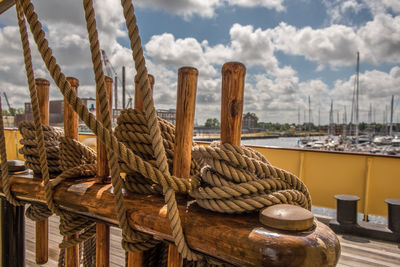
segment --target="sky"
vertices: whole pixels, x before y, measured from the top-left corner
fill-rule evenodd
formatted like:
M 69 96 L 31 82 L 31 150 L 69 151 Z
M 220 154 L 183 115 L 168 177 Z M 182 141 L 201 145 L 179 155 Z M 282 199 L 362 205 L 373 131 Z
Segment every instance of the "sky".
M 328 124 L 331 100 L 334 108 L 334 120 L 344 121 L 345 109 L 348 123 L 350 118 L 356 68 L 356 52 L 360 52 L 360 120 L 368 122 L 368 113 L 372 106 L 372 120 L 383 123 L 385 111 L 389 109 L 391 96 L 395 94 L 394 121 L 399 123 L 400 105 L 400 1 L 395 0 L 189 0 L 134 0 L 134 4 L 148 71 L 155 76 L 154 101 L 157 109 L 173 109 L 176 105 L 177 70 L 184 66 L 192 66 L 199 70 L 195 122 L 202 125 L 207 118 L 220 118 L 221 86 L 221 68 L 224 63 L 234 61 L 242 62 L 246 67 L 244 112 L 254 112 L 262 122 L 299 123 L 311 121 L 316 124 Z M 95 85 L 83 9 L 81 1 L 45 0 L 35 0 L 34 4 L 56 58 L 66 76 L 73 76 L 80 80 L 79 97 L 95 97 Z M 0 91 L 5 90 L 13 107 L 22 107 L 24 102 L 29 102 L 29 96 L 14 6 L 0 16 Z M 96 16 L 101 48 L 105 50 L 119 77 L 122 77 L 122 65 L 127 67 L 127 92 L 134 96 L 133 78 L 135 74 L 125 23 L 120 2 L 116 0 L 95 1 Z M 31 37 L 36 77 L 50 79 Z M 59 89 L 52 82 L 50 99 L 62 99 Z M 311 101 L 312 117 L 308 117 L 308 96 Z M 390 115 L 386 111 L 386 121 Z

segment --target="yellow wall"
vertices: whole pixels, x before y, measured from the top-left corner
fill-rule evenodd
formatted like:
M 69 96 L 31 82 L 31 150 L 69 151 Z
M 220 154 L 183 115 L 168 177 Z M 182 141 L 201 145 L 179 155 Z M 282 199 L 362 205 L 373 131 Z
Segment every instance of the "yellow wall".
M 359 206 L 359 212 L 383 216 L 387 216 L 387 206 L 384 200 L 388 198 L 400 198 L 400 157 L 392 157 L 388 156 L 316 151 L 309 151 L 294 149 L 271 148 L 259 147 L 253 147 L 264 155 L 274 165 L 291 172 L 298 176 L 305 182 L 309 189 L 311 194 L 314 206 L 326 207 L 336 209 L 336 200 L 332 197 L 337 194 L 353 194 L 360 197 Z M 12 130 L 5 130 L 8 159 L 23 159 L 22 155 L 16 153 L 16 145 L 21 137 L 18 131 Z M 78 139 L 82 141 L 87 138 L 93 138 L 93 134 L 81 134 Z
M 312 196 L 313 205 L 323 207 L 336 208 L 336 201 L 333 196 L 339 194 L 351 194 L 359 196 L 361 198 L 358 205 L 359 211 L 366 214 L 372 214 L 382 216 L 387 216 L 387 206 L 384 200 L 388 198 L 400 198 L 400 157 L 395 157 L 379 155 L 370 155 L 351 153 L 328 152 L 316 151 L 308 151 L 293 149 L 265 148 L 264 147 L 253 147 L 267 157 L 271 164 L 291 172 L 300 177 L 306 184 Z

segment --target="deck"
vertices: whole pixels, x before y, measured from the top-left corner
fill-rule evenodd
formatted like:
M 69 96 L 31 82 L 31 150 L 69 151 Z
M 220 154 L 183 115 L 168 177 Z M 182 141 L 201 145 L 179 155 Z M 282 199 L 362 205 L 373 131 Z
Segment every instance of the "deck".
M 338 235 L 341 243 L 342 251 L 338 266 L 345 267 L 351 266 L 356 267 L 380 266 L 395 267 L 400 266 L 400 244 L 370 240 L 358 237 Z M 58 258 L 58 243 L 62 240 L 58 230 L 58 217 L 53 216 L 49 218 L 49 260 L 47 264 L 43 265 L 39 265 L 35 264 L 35 226 L 34 222 L 26 218 L 26 228 L 25 232 L 26 246 L 26 266 L 29 267 L 37 266 L 56 267 Z M 110 241 L 111 245 L 110 258 L 111 262 L 110 266 L 123 267 L 125 256 L 124 251 L 121 247 L 121 234 L 119 229 L 112 227 Z

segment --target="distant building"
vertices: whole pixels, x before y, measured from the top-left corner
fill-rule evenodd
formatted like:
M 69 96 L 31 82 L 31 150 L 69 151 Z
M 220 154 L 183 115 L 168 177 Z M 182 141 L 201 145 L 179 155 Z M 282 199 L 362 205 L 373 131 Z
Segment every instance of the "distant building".
M 257 123 L 258 119 L 256 115 L 253 113 L 246 113 L 248 114 L 244 114 L 242 120 L 242 128 L 249 128 L 247 129 L 257 128 Z
M 170 110 L 162 109 L 158 109 L 157 111 L 156 109 L 157 115 L 157 116 L 173 124 L 174 126 L 176 123 L 176 110 L 174 109 L 168 109 Z
M 49 121 L 50 125 L 61 126 L 63 126 L 64 120 L 64 100 L 51 100 L 49 103 Z M 24 103 L 25 110 L 24 114 L 17 114 L 15 117 L 15 126 L 17 127 L 20 122 L 23 121 L 33 121 L 33 119 L 32 106 L 30 102 L 25 102 L 27 103 Z M 92 98 L 81 98 L 83 104 L 87 106 L 92 106 L 96 99 Z

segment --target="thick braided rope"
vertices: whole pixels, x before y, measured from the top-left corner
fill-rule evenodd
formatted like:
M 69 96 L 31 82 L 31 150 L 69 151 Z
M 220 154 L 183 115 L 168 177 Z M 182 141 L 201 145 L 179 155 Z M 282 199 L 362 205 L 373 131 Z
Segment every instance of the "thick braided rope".
M 121 0 L 121 2 L 125 19 L 131 46 L 133 59 L 135 63 L 135 67 L 139 83 L 139 87 L 143 101 L 146 119 L 152 141 L 153 150 L 157 165 L 160 171 L 165 173 L 169 173 L 166 155 L 163 144 L 156 114 L 146 66 L 145 60 L 142 49 L 140 37 L 133 6 L 131 0 Z M 187 244 L 183 234 L 183 231 L 175 197 L 174 189 L 166 185 L 162 185 L 164 197 L 167 205 L 168 215 L 170 221 L 175 243 L 183 257 L 189 260 L 197 260 L 201 257 L 191 251 Z
M 19 152 L 24 155 L 26 167 L 33 170 L 35 174 L 41 174 L 40 161 L 39 151 L 36 140 L 35 126 L 33 122 L 23 121 L 18 126 L 20 132 L 22 136 L 20 143 L 23 144 L 23 147 L 19 149 Z M 53 176 L 57 175 L 61 172 L 59 160 L 59 139 L 63 134 L 63 130 L 59 128 L 43 125 L 42 126 L 42 130 L 44 134 L 44 139 L 46 150 L 47 161 L 49 168 L 50 175 Z
M 294 175 L 271 165 L 263 156 L 250 148 L 235 146 L 228 144 L 221 144 L 214 142 L 210 147 L 198 146 L 193 149 L 193 153 L 194 157 L 203 158 L 208 165 L 202 169 L 201 176 L 204 185 L 189 194 L 196 199 L 198 204 L 207 209 L 219 212 L 230 213 L 237 213 L 254 211 L 271 205 L 283 203 L 298 205 L 311 210 L 311 197 L 304 183 Z
M 124 240 L 127 248 L 133 248 L 135 251 L 139 249 L 152 247 L 159 242 L 154 240 L 153 240 L 151 236 L 134 231 L 128 223 L 126 209 L 123 198 L 122 191 L 123 184 L 120 178 L 120 173 L 117 155 L 110 148 L 106 146 L 107 150 L 107 154 L 110 164 L 112 183 L 114 187 L 114 192 L 117 208 L 118 218 Z M 95 75 L 96 85 L 96 90 L 99 100 L 102 123 L 107 130 L 112 131 L 112 128 L 109 111 L 109 105 L 105 87 L 104 76 L 100 54 L 99 43 L 94 10 L 92 0 L 84 0 L 83 3 L 88 34 L 92 59 L 93 69 Z
M 41 123 L 38 103 L 36 87 L 34 79 L 34 75 L 33 71 L 31 55 L 26 27 L 25 23 L 24 14 L 20 2 L 16 0 L 17 17 L 20 31 L 20 35 L 24 53 L 24 59 L 26 72 L 29 88 L 32 108 L 33 110 L 34 123 L 36 132 L 36 140 L 38 144 L 42 177 L 44 181 L 45 187 L 48 187 L 49 175 L 49 171 L 47 161 L 46 151 L 45 147 L 44 136 Z
M 60 170 L 65 171 L 78 166 L 82 165 L 91 164 L 96 165 L 97 159 L 96 152 L 92 149 L 76 140 L 68 137 L 60 137 L 60 153 L 59 157 L 60 165 Z M 88 174 L 83 176 L 89 176 Z
M 94 117 L 82 103 L 82 101 L 77 97 L 76 93 L 71 90 L 70 85 L 65 79 L 65 75 L 61 73 L 60 68 L 57 64 L 55 59 L 52 55 L 52 51 L 48 46 L 48 42 L 45 38 L 45 34 L 34 10 L 33 6 L 29 0 L 24 0 L 23 5 L 24 11 L 40 53 L 48 70 L 54 81 L 60 89 L 65 98 L 85 123 L 107 147 L 111 147 L 123 161 L 129 164 L 134 170 L 140 172 L 143 176 L 151 177 L 165 188 L 170 188 L 175 191 L 188 191 L 192 189 L 196 186 L 191 179 L 179 179 L 167 173 L 154 168 L 150 164 L 145 162 L 135 155 L 124 145 L 117 141 L 115 137 L 98 121 Z M 166 197 L 170 220 L 174 222 L 177 215 L 177 209 L 173 204 L 175 197 Z M 190 257 L 195 258 L 187 249 L 182 255 Z M 176 239 L 179 240 L 175 233 L 183 233 L 182 229 L 179 231 L 173 231 Z M 46 197 L 51 202 L 51 191 Z M 145 104 L 149 102 L 149 100 L 145 100 Z M 174 225 L 180 226 L 180 222 Z M 130 12 L 134 11 L 132 7 Z M 178 248 L 183 246 L 178 246 Z
M 47 161 L 46 150 L 44 139 L 44 136 L 40 119 L 39 111 L 36 88 L 35 84 L 28 38 L 23 12 L 20 1 L 16 1 L 17 13 L 19 24 L 21 39 L 23 45 L 25 65 L 26 69 L 30 92 L 36 132 L 36 138 L 37 138 L 40 161 L 41 172 L 45 187 L 46 201 L 50 210 L 58 215 L 62 218 L 60 225 L 60 232 L 64 234 L 73 231 L 70 227 L 74 226 L 77 222 L 77 216 L 72 216 L 66 212 L 61 211 L 55 204 L 52 195 L 53 195 L 52 186 L 49 180 L 49 173 Z M 80 227 L 75 227 L 74 234 L 77 231 L 82 230 Z M 88 220 L 79 216 L 78 218 L 82 220 Z M 62 222 L 67 222 L 67 226 Z M 89 222 L 85 222 L 86 226 Z M 94 235 L 92 231 L 90 235 Z M 89 235 L 85 234 L 85 238 Z M 80 222 L 82 226 L 84 223 Z
M 127 109 L 122 111 L 117 120 L 117 126 L 114 131 L 115 136 L 136 154 L 148 162 L 154 165 L 156 164 L 151 144 L 151 140 L 143 112 L 135 109 Z M 135 193 L 150 194 L 162 193 L 162 189 L 160 185 L 156 184 L 148 178 L 141 175 L 130 170 L 129 166 L 121 162 L 121 170 L 127 173 L 125 180 L 125 185 L 127 189 Z M 160 118 L 158 118 L 163 140 L 163 144 L 167 155 L 169 169 L 173 168 L 174 145 L 175 137 L 175 126 L 168 122 Z M 192 158 L 191 165 L 191 175 L 195 175 L 199 174 L 201 168 L 200 164 L 196 160 Z
M 55 59 L 52 55 L 52 51 L 48 46 L 48 42 L 45 37 L 45 34 L 35 12 L 33 6 L 29 0 L 24 0 L 24 11 L 40 53 L 51 76 L 65 98 L 79 116 L 82 121 L 96 134 L 97 138 L 111 148 L 117 154 L 119 158 L 127 164 L 134 170 L 162 185 L 171 187 L 174 191 L 187 192 L 197 187 L 198 185 L 196 180 L 186 179 L 181 179 L 161 171 L 150 164 L 144 161 L 136 155 L 122 143 L 118 141 L 116 137 L 98 121 L 95 118 L 83 104 L 81 100 L 71 88 Z
M 11 184 L 10 177 L 8 171 L 7 155 L 6 150 L 5 135 L 4 130 L 4 126 L 2 113 L 1 98 L 0 99 L 0 144 L 1 166 L 1 170 L 2 188 L 7 200 L 14 206 L 23 205 L 23 202 L 18 200 L 12 193 L 11 188 Z

